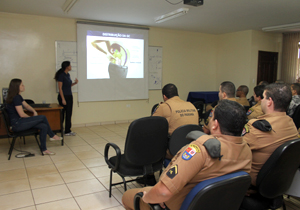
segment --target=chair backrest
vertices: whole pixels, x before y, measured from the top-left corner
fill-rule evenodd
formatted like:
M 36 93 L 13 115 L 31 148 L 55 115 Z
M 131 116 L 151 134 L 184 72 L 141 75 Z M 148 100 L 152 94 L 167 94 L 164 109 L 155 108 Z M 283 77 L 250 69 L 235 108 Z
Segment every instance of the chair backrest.
M 162 162 L 164 158 L 167 149 L 168 133 L 168 122 L 164 117 L 152 116 L 150 117 L 146 117 L 135 120 L 131 123 L 128 129 L 125 145 L 124 153 L 126 160 L 132 164 L 137 165 L 144 166 L 151 165 L 160 161 Z
M 299 129 L 300 125 L 300 106 L 299 104 L 296 108 L 294 113 L 293 114 L 292 118 L 295 124 L 297 129 Z
M 244 106 L 244 107 L 246 114 L 248 110 L 249 110 L 250 106 Z
M 261 195 L 267 198 L 274 198 L 283 194 L 290 186 L 292 182 L 294 176 L 300 164 L 300 138 L 295 140 L 287 141 L 276 149 L 269 158 L 263 166 L 259 172 L 257 176 L 256 184 Z
M 197 102 L 193 102 L 193 104 L 197 110 L 198 112 L 199 118 L 199 122 L 203 117 L 203 112 L 205 105 L 204 101 L 195 101 Z
M 247 190 L 250 185 L 251 181 L 250 175 L 245 172 L 241 171 L 233 173 L 210 179 L 201 182 L 194 187 L 188 194 L 182 204 L 180 210 L 199 210 L 197 209 L 206 210 L 221 210 L 225 209 L 232 210 L 238 210 Z
M 9 116 L 8 115 L 7 110 L 6 108 L 2 108 L 1 111 L 3 119 L 7 133 L 9 136 L 13 135 L 13 134 L 10 128 L 11 125 Z
M 24 99 L 24 101 L 28 104 L 35 104 L 35 102 L 33 100 L 29 99 Z
M 188 139 L 186 139 L 187 134 L 192 131 L 198 130 L 199 131 L 203 131 L 201 127 L 199 125 L 189 124 L 188 125 L 184 125 L 179 127 L 176 129 L 175 129 L 170 138 L 168 147 L 171 155 L 175 156 L 177 152 L 184 146 L 190 143 L 192 141 Z

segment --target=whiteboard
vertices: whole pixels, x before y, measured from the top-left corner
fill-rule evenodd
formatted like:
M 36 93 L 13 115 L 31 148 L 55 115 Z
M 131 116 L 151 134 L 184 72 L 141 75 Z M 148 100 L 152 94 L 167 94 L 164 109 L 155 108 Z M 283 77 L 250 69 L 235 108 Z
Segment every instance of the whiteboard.
M 64 61 L 70 61 L 71 63 L 72 69 L 69 73 L 73 82 L 74 82 L 75 78 L 77 78 L 77 45 L 75 41 L 55 41 L 56 57 L 56 68 L 55 72 L 61 68 L 61 63 Z M 77 86 L 79 85 L 76 85 L 72 86 L 72 92 L 77 92 Z M 59 92 L 58 89 L 58 85 L 57 88 L 57 92 Z
M 162 47 L 159 47 L 149 46 L 149 60 L 148 64 L 149 66 L 148 70 L 149 74 L 148 79 L 149 77 L 149 89 L 162 89 Z

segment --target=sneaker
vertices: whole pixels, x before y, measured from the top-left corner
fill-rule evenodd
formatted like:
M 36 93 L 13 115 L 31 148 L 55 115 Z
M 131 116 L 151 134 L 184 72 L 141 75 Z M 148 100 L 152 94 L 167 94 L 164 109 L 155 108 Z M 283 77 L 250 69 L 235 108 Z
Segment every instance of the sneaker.
M 61 138 L 60 136 L 59 139 L 49 138 L 50 141 L 59 141 L 63 140 L 62 136 Z
M 76 133 L 74 132 L 68 132 L 70 133 L 66 133 L 63 135 L 68 136 L 76 136 Z

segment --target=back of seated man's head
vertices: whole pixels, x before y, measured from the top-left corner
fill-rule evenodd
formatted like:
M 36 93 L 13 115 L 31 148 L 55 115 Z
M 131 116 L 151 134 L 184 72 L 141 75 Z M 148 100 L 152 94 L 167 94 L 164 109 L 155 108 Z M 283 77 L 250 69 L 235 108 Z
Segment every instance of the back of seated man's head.
M 221 100 L 215 108 L 214 110 L 213 119 L 210 120 L 217 120 L 219 124 L 220 128 L 222 134 L 226 135 L 237 136 L 241 136 L 242 132 L 243 129 L 246 122 L 246 114 L 243 106 L 238 103 L 234 101 L 226 100 Z
M 267 100 L 270 98 L 273 100 L 274 104 L 274 111 L 285 112 L 286 112 L 287 109 L 290 103 L 292 97 L 291 88 L 286 84 L 277 83 L 273 83 L 266 86 L 265 89 L 264 93 Z
M 165 85 L 162 90 L 162 94 L 165 96 L 169 99 L 175 96 L 178 96 L 178 92 L 177 88 L 174 84 L 168 83 L 170 84 Z
M 265 86 L 269 84 L 267 81 L 260 81 L 258 85 L 265 85 Z
M 229 81 L 225 81 L 221 83 L 219 93 L 219 99 L 222 100 L 223 98 L 224 97 L 220 96 L 221 93 L 222 96 L 222 93 L 226 93 L 227 98 L 234 98 L 235 96 L 235 85 L 231 82 Z
M 249 89 L 246 85 L 243 85 L 239 86 L 236 93 L 236 97 L 246 97 L 249 91 Z
M 298 83 L 294 83 L 291 85 L 292 95 L 300 95 L 300 84 Z
M 265 87 L 265 85 L 256 85 L 258 86 L 254 87 L 254 92 L 257 98 L 260 97 L 260 99 L 263 99 L 263 94 Z

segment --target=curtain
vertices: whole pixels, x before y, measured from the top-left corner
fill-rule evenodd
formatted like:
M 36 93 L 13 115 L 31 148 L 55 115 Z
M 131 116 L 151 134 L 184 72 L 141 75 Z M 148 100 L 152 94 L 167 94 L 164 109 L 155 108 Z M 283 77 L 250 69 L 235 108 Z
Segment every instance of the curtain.
M 287 34 L 283 34 L 282 55 L 281 77 L 281 80 L 285 81 L 287 83 L 295 83 L 297 79 L 298 76 L 299 78 L 298 67 L 298 47 L 300 40 L 300 33 L 285 33 Z

